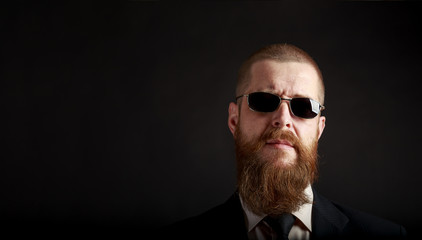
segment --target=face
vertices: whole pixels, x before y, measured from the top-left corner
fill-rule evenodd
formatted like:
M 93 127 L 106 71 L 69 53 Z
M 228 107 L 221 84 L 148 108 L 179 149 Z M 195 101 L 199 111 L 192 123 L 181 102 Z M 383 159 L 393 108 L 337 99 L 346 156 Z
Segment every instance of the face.
M 325 126 L 325 117 L 319 115 L 312 119 L 302 119 L 291 114 L 287 100 L 282 102 L 276 111 L 269 113 L 261 113 L 250 110 L 247 103 L 247 98 L 243 96 L 242 100 L 238 100 L 239 106 L 235 103 L 231 103 L 229 107 L 229 115 L 228 124 L 231 131 L 236 139 L 235 133 L 236 129 L 241 132 L 246 141 L 252 141 L 257 139 L 265 133 L 270 131 L 275 128 L 289 132 L 294 136 L 305 146 L 309 146 L 319 139 Z M 319 102 L 323 101 L 319 98 L 320 87 L 317 73 L 311 65 L 306 63 L 292 62 L 279 62 L 271 60 L 263 60 L 252 65 L 250 73 L 250 82 L 244 94 L 247 94 L 258 91 L 270 92 L 278 95 L 283 98 L 304 97 L 311 98 Z M 271 139 L 266 142 L 261 151 L 263 157 L 272 155 L 276 152 L 282 152 L 283 158 L 278 159 L 278 164 L 288 166 L 294 164 L 298 154 L 290 141 L 280 141 L 276 139 Z
M 286 212 L 292 212 L 296 210 L 303 204 L 309 201 L 303 190 L 313 181 L 316 174 L 317 143 L 325 125 L 325 118 L 318 115 L 312 119 L 302 119 L 291 114 L 288 102 L 284 100 L 276 111 L 268 113 L 255 112 L 248 107 L 247 98 L 243 97 L 239 104 L 231 103 L 229 107 L 229 116 L 228 123 L 235 139 L 236 147 L 236 156 L 238 168 L 238 188 L 242 199 L 253 212 L 261 214 L 279 215 Z M 322 102 L 318 98 L 320 90 L 319 86 L 318 75 L 312 66 L 304 63 L 292 62 L 280 62 L 265 60 L 252 65 L 250 73 L 250 82 L 244 94 L 260 91 L 275 93 L 283 98 L 306 97 Z

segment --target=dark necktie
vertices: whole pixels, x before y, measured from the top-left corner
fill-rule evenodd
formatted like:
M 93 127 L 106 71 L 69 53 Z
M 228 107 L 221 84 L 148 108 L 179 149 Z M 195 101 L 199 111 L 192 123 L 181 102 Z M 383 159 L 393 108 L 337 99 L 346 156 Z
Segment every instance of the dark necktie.
M 276 233 L 277 235 L 277 240 L 288 240 L 288 236 L 291 229 L 295 221 L 295 217 L 291 214 L 290 213 L 286 213 L 277 218 L 273 218 L 268 216 L 264 219 L 271 227 Z

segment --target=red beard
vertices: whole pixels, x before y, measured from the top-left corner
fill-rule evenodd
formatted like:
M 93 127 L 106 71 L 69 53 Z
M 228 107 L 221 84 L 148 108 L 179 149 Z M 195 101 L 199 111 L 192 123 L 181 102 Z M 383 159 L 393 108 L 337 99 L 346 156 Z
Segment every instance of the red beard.
M 284 131 L 278 128 L 274 128 L 262 134 L 257 140 L 247 141 L 241 130 L 237 127 L 235 134 L 236 155 L 238 175 L 237 177 L 239 193 L 243 201 L 251 211 L 258 215 L 265 214 L 275 216 L 296 211 L 304 204 L 309 202 L 309 200 L 304 192 L 305 188 L 316 180 L 317 176 L 317 147 L 318 143 L 315 139 L 308 147 L 301 143 L 298 138 L 288 131 Z M 268 139 L 284 139 L 289 141 L 293 146 L 297 156 L 291 165 L 279 164 L 287 155 L 284 149 L 274 149 L 273 153 L 267 156 L 263 155 L 262 150 Z

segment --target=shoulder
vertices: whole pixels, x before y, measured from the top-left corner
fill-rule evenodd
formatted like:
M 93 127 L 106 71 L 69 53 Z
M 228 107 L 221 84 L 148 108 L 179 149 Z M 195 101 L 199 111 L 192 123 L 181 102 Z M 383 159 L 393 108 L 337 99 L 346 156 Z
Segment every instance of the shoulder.
M 159 230 L 166 236 L 171 236 L 172 238 L 179 239 L 175 236 L 185 239 L 229 239 L 231 238 L 242 239 L 238 237 L 246 233 L 246 228 L 242 209 L 237 194 L 233 194 L 227 201 L 200 214 L 183 220 L 164 227 Z
M 367 213 L 350 207 L 342 204 L 337 203 L 333 203 L 338 209 L 346 215 L 349 219 L 348 227 L 352 230 L 363 233 L 370 236 L 384 236 L 389 237 L 402 236 L 406 236 L 406 231 L 404 227 L 389 220 Z
M 314 201 L 313 220 L 316 232 L 320 232 L 322 227 L 325 234 L 330 235 L 353 236 L 361 236 L 359 237 L 367 236 L 372 238 L 381 237 L 401 238 L 406 236 L 406 231 L 404 227 L 391 221 L 353 208 L 339 203 L 334 202 L 314 192 L 315 202 Z

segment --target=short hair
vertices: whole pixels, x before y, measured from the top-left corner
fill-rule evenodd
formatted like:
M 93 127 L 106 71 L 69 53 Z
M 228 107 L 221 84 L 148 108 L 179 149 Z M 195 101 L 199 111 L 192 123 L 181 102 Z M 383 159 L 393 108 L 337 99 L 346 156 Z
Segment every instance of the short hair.
M 248 86 L 250 79 L 250 70 L 252 65 L 257 62 L 263 60 L 274 60 L 280 62 L 292 62 L 307 63 L 314 67 L 318 75 L 320 84 L 320 99 L 319 100 L 321 104 L 324 104 L 325 90 L 322 74 L 317 64 L 309 54 L 303 50 L 291 44 L 283 43 L 279 43 L 266 46 L 253 53 L 249 58 L 244 61 L 239 70 L 236 88 L 236 96 L 242 95 Z

